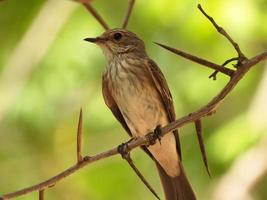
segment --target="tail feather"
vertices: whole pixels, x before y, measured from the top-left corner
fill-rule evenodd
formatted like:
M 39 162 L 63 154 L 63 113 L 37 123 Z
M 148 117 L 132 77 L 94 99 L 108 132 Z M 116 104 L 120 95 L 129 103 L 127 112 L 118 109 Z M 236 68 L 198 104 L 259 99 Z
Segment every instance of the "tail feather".
M 164 191 L 166 200 L 196 200 L 195 194 L 194 193 L 192 189 L 190 184 L 187 179 L 184 171 L 181 165 L 181 172 L 179 176 L 175 177 L 174 178 L 167 175 L 166 173 L 158 163 L 157 166 Z

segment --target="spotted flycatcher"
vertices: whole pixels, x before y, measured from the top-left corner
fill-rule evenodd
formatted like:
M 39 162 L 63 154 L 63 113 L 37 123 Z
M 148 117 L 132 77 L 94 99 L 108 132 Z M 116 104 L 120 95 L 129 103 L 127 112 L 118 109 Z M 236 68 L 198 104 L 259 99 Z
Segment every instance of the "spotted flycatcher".
M 85 40 L 96 44 L 101 47 L 108 61 L 106 71 L 103 75 L 102 89 L 105 102 L 114 115 L 131 137 L 140 137 L 154 130 L 159 126 L 164 126 L 175 120 L 175 113 L 171 94 L 163 74 L 155 62 L 149 58 L 146 52 L 144 42 L 133 33 L 124 29 L 114 29 L 104 32 L 101 36 L 94 38 L 86 38 Z M 160 141 L 156 141 L 156 143 L 147 147 L 142 147 L 145 151 L 155 161 L 161 180 L 167 200 L 192 200 L 196 199 L 193 191 L 187 179 L 181 163 L 181 153 L 179 139 L 177 131 L 173 132 L 162 137 Z

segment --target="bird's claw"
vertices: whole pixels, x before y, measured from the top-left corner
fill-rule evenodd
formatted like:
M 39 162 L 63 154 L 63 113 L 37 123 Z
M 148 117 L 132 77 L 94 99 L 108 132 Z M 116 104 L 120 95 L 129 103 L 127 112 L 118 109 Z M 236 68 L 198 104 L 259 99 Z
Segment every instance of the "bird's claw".
M 146 146 L 154 145 L 158 140 L 161 145 L 161 136 L 162 138 L 161 133 L 161 126 L 159 125 L 157 126 L 156 127 L 153 132 L 148 134 L 147 136 L 148 140 L 148 145 Z
M 117 148 L 118 153 L 120 153 L 123 159 L 127 159 L 129 156 L 129 152 L 128 143 L 123 143 L 117 147 Z

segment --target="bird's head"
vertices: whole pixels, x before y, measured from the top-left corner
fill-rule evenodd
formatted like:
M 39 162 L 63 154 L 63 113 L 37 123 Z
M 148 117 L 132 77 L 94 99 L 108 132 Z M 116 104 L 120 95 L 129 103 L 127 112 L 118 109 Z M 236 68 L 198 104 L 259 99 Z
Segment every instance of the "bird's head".
M 118 29 L 113 29 L 105 31 L 101 36 L 94 38 L 87 38 L 83 40 L 94 43 L 101 47 L 101 48 L 108 59 L 111 59 L 120 55 L 125 54 L 130 54 L 134 53 L 137 56 L 146 56 L 145 47 L 144 42 L 140 39 L 137 36 L 137 35 L 131 32 L 124 29 L 122 29 L 116 28 Z

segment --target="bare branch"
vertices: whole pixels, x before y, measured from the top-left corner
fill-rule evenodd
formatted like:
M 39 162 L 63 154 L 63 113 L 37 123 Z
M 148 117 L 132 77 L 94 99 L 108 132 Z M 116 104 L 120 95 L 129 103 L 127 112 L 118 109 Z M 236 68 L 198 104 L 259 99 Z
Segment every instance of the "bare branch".
M 129 3 L 126 15 L 125 16 L 122 27 L 123 28 L 125 29 L 127 27 L 130 16 L 132 12 L 135 1 L 136 0 L 129 0 Z
M 200 4 L 198 4 L 198 8 L 208 19 L 214 26 L 218 32 L 227 38 L 228 40 L 233 46 L 237 52 L 238 53 L 238 57 L 241 58 L 243 58 L 239 60 L 242 62 L 247 59 L 242 52 L 239 46 L 230 36 L 225 30 L 216 23 L 214 19 L 205 12 L 202 8 Z M 238 63 L 239 65 L 242 63 Z
M 228 77 L 232 77 L 235 72 L 234 70 L 223 67 L 212 62 L 208 61 L 204 59 L 193 55 L 177 49 L 170 47 L 169 46 L 154 42 L 158 45 L 174 53 L 187 59 L 202 65 L 209 68 L 214 69 L 224 74 L 230 76 Z
M 78 124 L 77 133 L 77 161 L 78 163 L 82 161 L 83 159 L 81 152 L 82 142 L 82 136 L 83 130 L 82 132 L 83 120 L 83 112 L 81 107 L 80 112 Z
M 108 30 L 109 28 L 107 24 L 104 20 L 92 6 L 91 3 L 92 0 L 76 0 L 81 3 L 85 6 L 85 7 L 92 15 L 100 24 L 105 30 Z
M 129 155 L 125 158 L 128 163 L 130 166 L 134 171 L 140 179 L 144 184 L 156 198 L 160 200 L 159 196 L 157 194 L 153 188 L 152 188 L 148 182 L 144 177 L 142 174 L 135 165 L 132 160 L 130 156 L 130 154 L 127 154 Z

